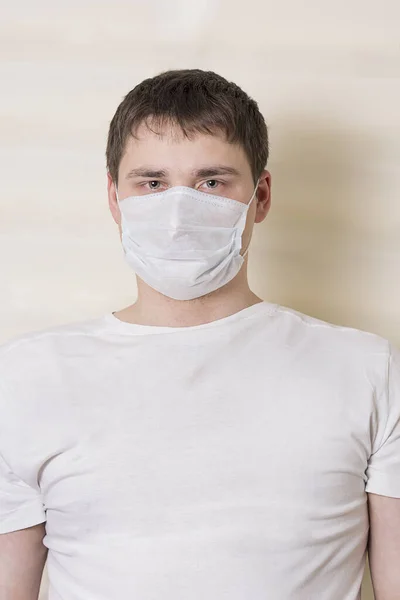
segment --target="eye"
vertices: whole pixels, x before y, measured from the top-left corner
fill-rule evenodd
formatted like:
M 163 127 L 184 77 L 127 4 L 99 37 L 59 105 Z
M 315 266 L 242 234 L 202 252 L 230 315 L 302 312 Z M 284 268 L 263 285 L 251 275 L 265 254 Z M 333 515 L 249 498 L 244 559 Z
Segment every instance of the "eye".
M 216 189 L 216 188 L 218 185 L 218 181 L 216 180 L 211 179 L 206 182 L 206 185 L 208 189 Z
M 155 190 L 157 190 L 159 188 L 160 182 L 155 180 L 148 182 L 150 189 Z

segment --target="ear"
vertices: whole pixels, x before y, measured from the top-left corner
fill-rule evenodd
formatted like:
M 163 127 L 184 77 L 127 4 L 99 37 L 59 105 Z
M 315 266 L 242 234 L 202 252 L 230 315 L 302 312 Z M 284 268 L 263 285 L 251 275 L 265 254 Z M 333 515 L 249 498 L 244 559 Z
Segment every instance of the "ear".
M 116 195 L 116 189 L 115 184 L 109 172 L 107 172 L 107 185 L 108 199 L 110 211 L 114 220 L 117 225 L 120 225 L 121 216 Z
M 269 211 L 271 204 L 271 173 L 267 170 L 263 170 L 260 176 L 257 190 L 256 194 L 257 202 L 255 221 L 255 223 L 259 223 L 263 221 L 266 217 Z

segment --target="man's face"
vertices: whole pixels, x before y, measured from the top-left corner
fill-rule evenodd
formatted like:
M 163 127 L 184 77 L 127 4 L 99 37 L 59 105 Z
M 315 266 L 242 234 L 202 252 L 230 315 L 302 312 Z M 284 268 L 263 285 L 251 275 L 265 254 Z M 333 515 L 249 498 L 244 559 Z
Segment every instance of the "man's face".
M 120 200 L 130 196 L 139 196 L 164 191 L 173 186 L 187 186 L 209 194 L 227 197 L 248 204 L 255 187 L 249 163 L 244 151 L 240 146 L 227 142 L 222 135 L 209 135 L 198 133 L 189 139 L 185 137 L 179 127 L 171 125 L 155 133 L 143 124 L 138 130 L 135 137 L 129 137 L 119 168 L 118 195 Z M 242 240 L 242 248 L 246 249 L 250 240 L 254 223 L 262 221 L 268 213 L 270 202 L 270 174 L 265 170 L 261 176 L 257 193 L 250 207 Z M 121 234 L 120 213 L 115 193 L 115 185 L 109 175 L 108 186 L 110 209 Z

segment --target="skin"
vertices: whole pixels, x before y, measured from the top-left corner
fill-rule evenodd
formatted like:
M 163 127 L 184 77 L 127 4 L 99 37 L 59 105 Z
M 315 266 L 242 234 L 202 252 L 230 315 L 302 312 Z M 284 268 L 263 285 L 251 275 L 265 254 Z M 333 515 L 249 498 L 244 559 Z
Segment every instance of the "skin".
M 32 527 L 0 535 L 0 600 L 37 600 L 39 594 L 40 584 L 48 550 L 42 542 L 45 535 L 45 524 L 41 523 Z
M 118 192 L 120 201 L 129 196 L 147 194 L 165 190 L 174 186 L 187 186 L 210 194 L 224 196 L 248 204 L 255 188 L 249 161 L 241 146 L 227 142 L 222 134 L 208 135 L 199 133 L 188 139 L 176 125 L 167 125 L 161 130 L 143 124 L 138 129 L 135 136 L 128 139 L 118 172 Z M 135 303 L 115 313 L 120 320 L 137 324 L 159 326 L 191 326 L 210 322 L 232 314 L 261 301 L 249 288 L 247 273 L 247 254 L 244 264 L 235 278 L 220 289 L 198 299 L 183 301 L 171 299 L 153 289 L 137 276 L 138 297 Z M 251 240 L 254 224 L 262 222 L 268 214 L 271 203 L 271 174 L 265 169 L 261 174 L 255 198 L 249 210 L 242 238 L 242 254 Z M 121 216 L 116 196 L 115 183 L 108 173 L 108 194 L 110 211 L 121 235 Z M 236 170 L 238 174 L 216 174 L 216 168 L 223 166 Z M 146 176 L 131 172 L 139 169 L 151 176 Z M 208 174 L 197 172 L 201 169 L 208 169 Z
M 369 546 L 369 563 L 374 592 L 375 600 L 400 600 L 400 499 L 368 493 L 368 500 L 370 527 Z

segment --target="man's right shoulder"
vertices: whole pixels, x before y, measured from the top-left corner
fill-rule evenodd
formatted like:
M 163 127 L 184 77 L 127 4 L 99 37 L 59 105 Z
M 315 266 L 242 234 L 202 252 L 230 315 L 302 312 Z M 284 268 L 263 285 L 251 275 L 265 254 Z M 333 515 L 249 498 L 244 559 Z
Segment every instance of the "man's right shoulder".
M 101 335 L 103 318 L 101 317 L 96 318 L 66 323 L 52 326 L 19 334 L 0 344 L 0 368 L 4 365 L 15 360 L 19 362 L 29 359 L 39 358 L 41 356 L 59 352 L 68 347 L 76 347 L 81 339 Z

